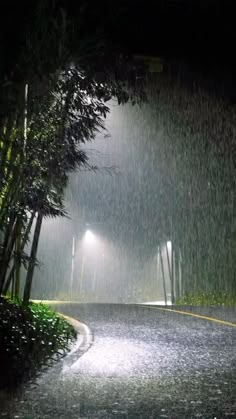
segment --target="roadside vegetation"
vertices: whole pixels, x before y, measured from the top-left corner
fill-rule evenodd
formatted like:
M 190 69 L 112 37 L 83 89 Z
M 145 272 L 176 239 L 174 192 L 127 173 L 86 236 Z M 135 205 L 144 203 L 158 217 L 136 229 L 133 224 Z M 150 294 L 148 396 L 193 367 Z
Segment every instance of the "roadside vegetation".
M 120 104 L 128 102 L 141 103 L 145 98 L 141 80 L 143 72 L 126 53 L 122 55 L 119 48 L 102 34 L 102 24 L 89 25 L 89 12 L 85 1 L 77 15 L 69 5 L 62 6 L 60 0 L 53 2 L 41 0 L 28 7 L 20 7 L 19 13 L 22 19 L 11 9 L 7 9 L 5 21 L 11 21 L 15 32 L 20 34 L 19 39 L 15 36 L 13 46 L 9 48 L 8 25 L 0 28 L 0 38 L 7 41 L 0 44 L 0 54 L 6 58 L 0 68 L 0 246 L 0 294 L 4 295 L 11 289 L 14 297 L 22 297 L 26 305 L 30 299 L 35 267 L 38 263 L 37 252 L 43 219 L 61 217 L 68 215 L 64 206 L 64 192 L 71 172 L 78 170 L 99 170 L 91 166 L 83 149 L 85 143 L 95 139 L 97 132 L 103 132 L 106 138 L 105 119 L 110 110 L 106 103 L 113 98 Z M 88 27 L 96 27 L 95 33 L 87 33 Z M 21 275 L 24 267 L 27 275 Z
M 44 304 L 34 303 L 24 306 L 19 300 L 12 301 L 0 297 L 0 365 L 1 374 L 0 389 L 12 389 L 17 387 L 25 381 L 36 376 L 36 374 L 51 365 L 57 360 L 65 355 L 71 344 L 76 337 L 76 333 L 73 327 L 55 312 Z
M 200 293 L 200 292 L 196 294 L 187 294 L 176 301 L 176 304 L 179 305 L 202 306 L 217 306 L 236 307 L 236 294 L 229 294 L 217 292 L 218 293 Z
M 138 64 L 128 52 L 121 53 L 120 46 L 110 40 L 110 36 L 103 31 L 103 13 L 98 5 L 95 25 L 90 18 L 90 9 L 84 0 L 76 11 L 71 5 L 60 1 L 51 2 L 41 0 L 26 7 L 12 8 L 7 6 L 4 11 L 0 33 L 0 55 L 2 59 L 0 67 L 0 262 L 0 350 L 1 387 L 13 387 L 35 374 L 39 367 L 46 366 L 65 352 L 75 335 L 74 329 L 46 306 L 30 303 L 35 268 L 38 264 L 37 253 L 42 224 L 45 219 L 67 216 L 63 195 L 71 173 L 77 170 L 97 171 L 97 167 L 91 166 L 87 155 L 82 149 L 86 142 L 94 140 L 98 132 L 103 132 L 105 138 L 109 136 L 105 127 L 105 119 L 110 110 L 106 103 L 113 98 L 121 105 L 129 101 L 133 104 L 144 102 L 144 65 Z M 11 292 L 13 302 L 1 297 Z M 10 39 L 10 28 L 19 35 Z M 114 168 L 105 168 L 109 173 Z M 114 15 L 111 7 L 110 16 Z

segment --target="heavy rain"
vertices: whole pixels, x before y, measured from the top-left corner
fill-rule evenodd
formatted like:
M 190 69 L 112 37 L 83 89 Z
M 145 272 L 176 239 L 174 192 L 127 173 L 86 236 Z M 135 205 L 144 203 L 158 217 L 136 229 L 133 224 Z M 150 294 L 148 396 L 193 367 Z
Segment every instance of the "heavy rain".
M 236 418 L 236 280 L 236 197 L 236 111 L 235 66 L 232 52 L 235 46 L 235 28 L 233 2 L 220 0 L 182 0 L 95 2 L 84 0 L 73 2 L 40 0 L 32 3 L 21 1 L 14 9 L 10 3 L 3 7 L 0 29 L 0 372 L 0 417 L 11 419 L 191 419 Z
M 109 103 L 110 112 L 106 122 L 108 138 L 101 132 L 94 141 L 87 144 L 85 148 L 92 166 L 98 168 L 93 171 L 80 171 L 72 174 L 65 195 L 66 208 L 70 219 L 46 220 L 43 225 L 38 257 L 41 262 L 34 284 L 34 297 L 38 298 L 75 299 L 84 302 L 146 302 L 156 300 L 160 302 L 175 300 L 188 293 L 230 295 L 236 293 L 234 280 L 235 258 L 234 236 L 235 232 L 235 168 L 234 159 L 235 137 L 235 118 L 234 107 L 225 99 L 213 95 L 202 87 L 189 87 L 165 74 L 157 74 L 150 83 L 149 102 L 140 106 L 125 105 L 119 106 L 113 101 Z

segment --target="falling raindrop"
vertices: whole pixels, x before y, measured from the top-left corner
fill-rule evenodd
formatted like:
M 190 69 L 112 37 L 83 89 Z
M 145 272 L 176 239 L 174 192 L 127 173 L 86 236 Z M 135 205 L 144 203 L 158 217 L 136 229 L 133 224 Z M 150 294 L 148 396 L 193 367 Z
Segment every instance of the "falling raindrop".
M 234 239 L 236 230 L 235 215 L 235 111 L 226 98 L 214 96 L 196 83 L 190 87 L 167 75 L 157 76 L 150 86 L 149 102 L 140 107 L 131 105 L 119 106 L 110 101 L 110 111 L 106 125 L 111 136 L 108 140 L 100 132 L 94 142 L 83 146 L 90 158 L 91 165 L 101 168 L 96 172 L 81 171 L 71 174 L 64 201 L 72 219 L 46 220 L 43 227 L 38 259 L 43 261 L 37 274 L 34 286 L 34 296 L 42 298 L 74 299 L 78 301 L 117 302 L 174 301 L 181 297 L 194 295 L 202 304 L 210 297 L 224 304 L 226 296 L 235 295 L 235 283 L 234 279 L 236 250 Z

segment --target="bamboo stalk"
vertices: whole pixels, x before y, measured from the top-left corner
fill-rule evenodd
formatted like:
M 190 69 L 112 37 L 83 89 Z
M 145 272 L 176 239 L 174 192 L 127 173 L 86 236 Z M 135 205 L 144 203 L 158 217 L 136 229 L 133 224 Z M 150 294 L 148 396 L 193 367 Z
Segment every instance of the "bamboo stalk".
M 29 236 L 32 226 L 35 215 L 35 211 L 33 211 L 31 215 L 30 219 L 27 226 L 23 237 L 21 241 L 21 246 L 19 250 L 19 254 L 22 254 L 23 251 Z M 16 266 L 16 258 L 5 283 L 3 290 L 3 294 L 6 295 L 12 281 Z
M 42 224 L 43 216 L 41 212 L 39 212 L 38 215 L 34 232 L 34 235 L 31 248 L 30 260 L 27 273 L 25 285 L 24 292 L 23 300 L 24 304 L 28 304 L 30 296 L 32 284 L 34 270 L 35 266 L 35 262 L 37 253 L 38 246 L 40 234 Z

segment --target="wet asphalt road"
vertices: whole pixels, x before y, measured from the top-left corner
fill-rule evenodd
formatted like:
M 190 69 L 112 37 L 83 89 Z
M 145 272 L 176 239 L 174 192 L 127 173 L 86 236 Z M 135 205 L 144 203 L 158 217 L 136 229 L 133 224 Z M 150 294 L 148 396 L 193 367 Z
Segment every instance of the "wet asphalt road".
M 0 417 L 35 419 L 116 418 L 122 419 L 129 418 L 176 418 L 202 418 L 207 419 L 236 418 L 236 328 L 222 325 L 184 315 L 136 306 L 71 304 L 58 307 L 59 311 L 85 322 L 92 330 L 95 342 L 83 356 L 68 367 L 65 360 L 43 374 L 35 385 L 29 385 L 16 401 L 11 403 L 11 414 L 5 410 L 0 413 Z

